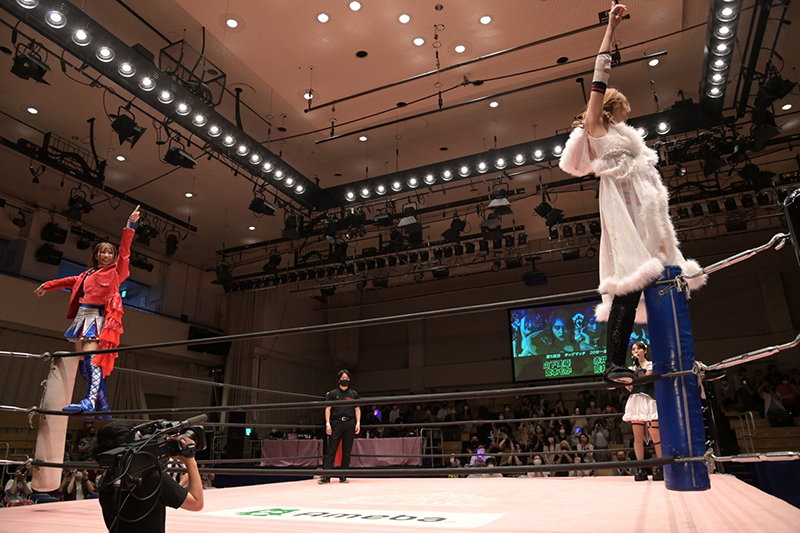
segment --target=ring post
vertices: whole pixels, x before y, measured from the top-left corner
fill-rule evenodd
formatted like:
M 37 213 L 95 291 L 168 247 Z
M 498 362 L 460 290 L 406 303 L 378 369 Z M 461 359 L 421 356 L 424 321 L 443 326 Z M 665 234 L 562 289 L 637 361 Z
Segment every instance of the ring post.
M 686 295 L 678 289 L 671 288 L 661 295 L 666 284 L 658 284 L 645 289 L 645 297 L 654 373 L 664 374 L 692 369 L 695 359 L 693 340 Z M 696 374 L 691 374 L 675 378 L 663 378 L 655 383 L 663 456 L 671 455 L 676 458 L 702 456 L 705 451 L 705 437 L 700 392 Z M 698 491 L 711 489 L 707 466 L 699 461 L 667 464 L 664 469 L 666 486 L 669 490 L 682 491 Z M 676 266 L 667 266 L 658 281 L 672 280 L 682 271 Z
M 75 357 L 59 357 L 52 360 L 40 408 L 44 410 L 59 410 L 71 402 L 79 359 Z M 67 428 L 69 417 L 54 415 L 41 415 L 34 454 L 35 459 L 43 462 L 58 463 L 63 462 Z M 32 482 L 33 489 L 40 492 L 48 492 L 58 489 L 61 481 L 62 469 L 50 467 L 34 467 Z

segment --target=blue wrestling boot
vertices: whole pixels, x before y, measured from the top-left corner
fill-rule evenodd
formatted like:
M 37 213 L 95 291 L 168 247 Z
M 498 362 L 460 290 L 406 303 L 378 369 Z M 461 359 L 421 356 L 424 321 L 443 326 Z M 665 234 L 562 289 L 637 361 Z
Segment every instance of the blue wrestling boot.
M 61 410 L 70 413 L 95 412 L 98 396 L 103 383 L 102 374 L 102 369 L 90 363 L 84 365 L 89 384 L 88 385 L 87 395 L 82 401 L 77 404 L 71 404 Z

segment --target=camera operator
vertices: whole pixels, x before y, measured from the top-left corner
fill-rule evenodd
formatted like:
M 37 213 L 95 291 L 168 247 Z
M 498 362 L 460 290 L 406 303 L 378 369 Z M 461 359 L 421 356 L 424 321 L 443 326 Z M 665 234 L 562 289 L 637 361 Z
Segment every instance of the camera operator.
M 111 533 L 142 532 L 165 532 L 166 507 L 179 508 L 191 511 L 199 511 L 203 509 L 203 486 L 196 462 L 194 457 L 177 456 L 172 458 L 179 460 L 185 465 L 189 482 L 185 489 L 160 468 L 152 468 L 145 472 L 140 480 L 133 480 L 133 490 L 125 489 L 119 479 L 114 480 L 108 471 L 104 476 L 104 483 L 99 489 L 99 497 L 105 523 Z M 93 451 L 93 456 L 96 460 L 100 454 L 133 441 L 132 424 L 122 421 L 114 421 L 101 428 L 97 434 L 97 444 Z M 180 441 L 182 447 L 195 444 L 189 439 L 181 436 Z

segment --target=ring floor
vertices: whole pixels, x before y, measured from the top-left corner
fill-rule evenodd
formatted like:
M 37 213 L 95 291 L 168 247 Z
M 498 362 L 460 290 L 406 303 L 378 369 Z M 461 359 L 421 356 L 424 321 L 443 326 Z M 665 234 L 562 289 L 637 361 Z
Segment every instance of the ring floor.
M 196 533 L 200 531 L 273 532 L 324 531 L 328 533 L 449 531 L 530 532 L 591 531 L 595 533 L 627 531 L 634 532 L 750 532 L 755 531 L 796 532 L 800 521 L 800 510 L 731 476 L 713 475 L 711 490 L 700 492 L 675 492 L 666 490 L 663 482 L 635 482 L 632 477 L 561 478 L 470 478 L 466 479 L 428 478 L 350 478 L 349 484 L 339 484 L 337 478 L 325 486 L 309 480 L 204 491 L 205 509 L 199 513 L 169 509 L 167 513 L 167 533 Z M 98 500 L 87 500 L 78 502 L 62 502 L 4 509 L 0 510 L 0 530 L 39 533 L 79 531 L 83 533 L 105 532 Z

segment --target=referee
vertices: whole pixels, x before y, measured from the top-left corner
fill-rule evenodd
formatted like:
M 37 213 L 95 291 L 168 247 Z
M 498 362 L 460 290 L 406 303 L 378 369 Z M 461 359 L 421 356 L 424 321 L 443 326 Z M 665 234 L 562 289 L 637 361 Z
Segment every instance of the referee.
M 329 437 L 323 466 L 326 471 L 334 468 L 335 456 L 340 442 L 342 442 L 342 451 L 341 468 L 349 468 L 351 451 L 355 435 L 360 432 L 360 422 L 361 412 L 360 407 L 350 407 L 343 405 L 325 407 L 326 432 Z M 348 370 L 343 369 L 338 372 L 338 387 L 326 394 L 326 401 L 346 401 L 359 399 L 358 393 L 350 388 L 350 374 Z M 330 477 L 322 477 L 317 481 L 321 484 L 330 483 Z M 339 477 L 340 483 L 347 483 L 346 477 Z

